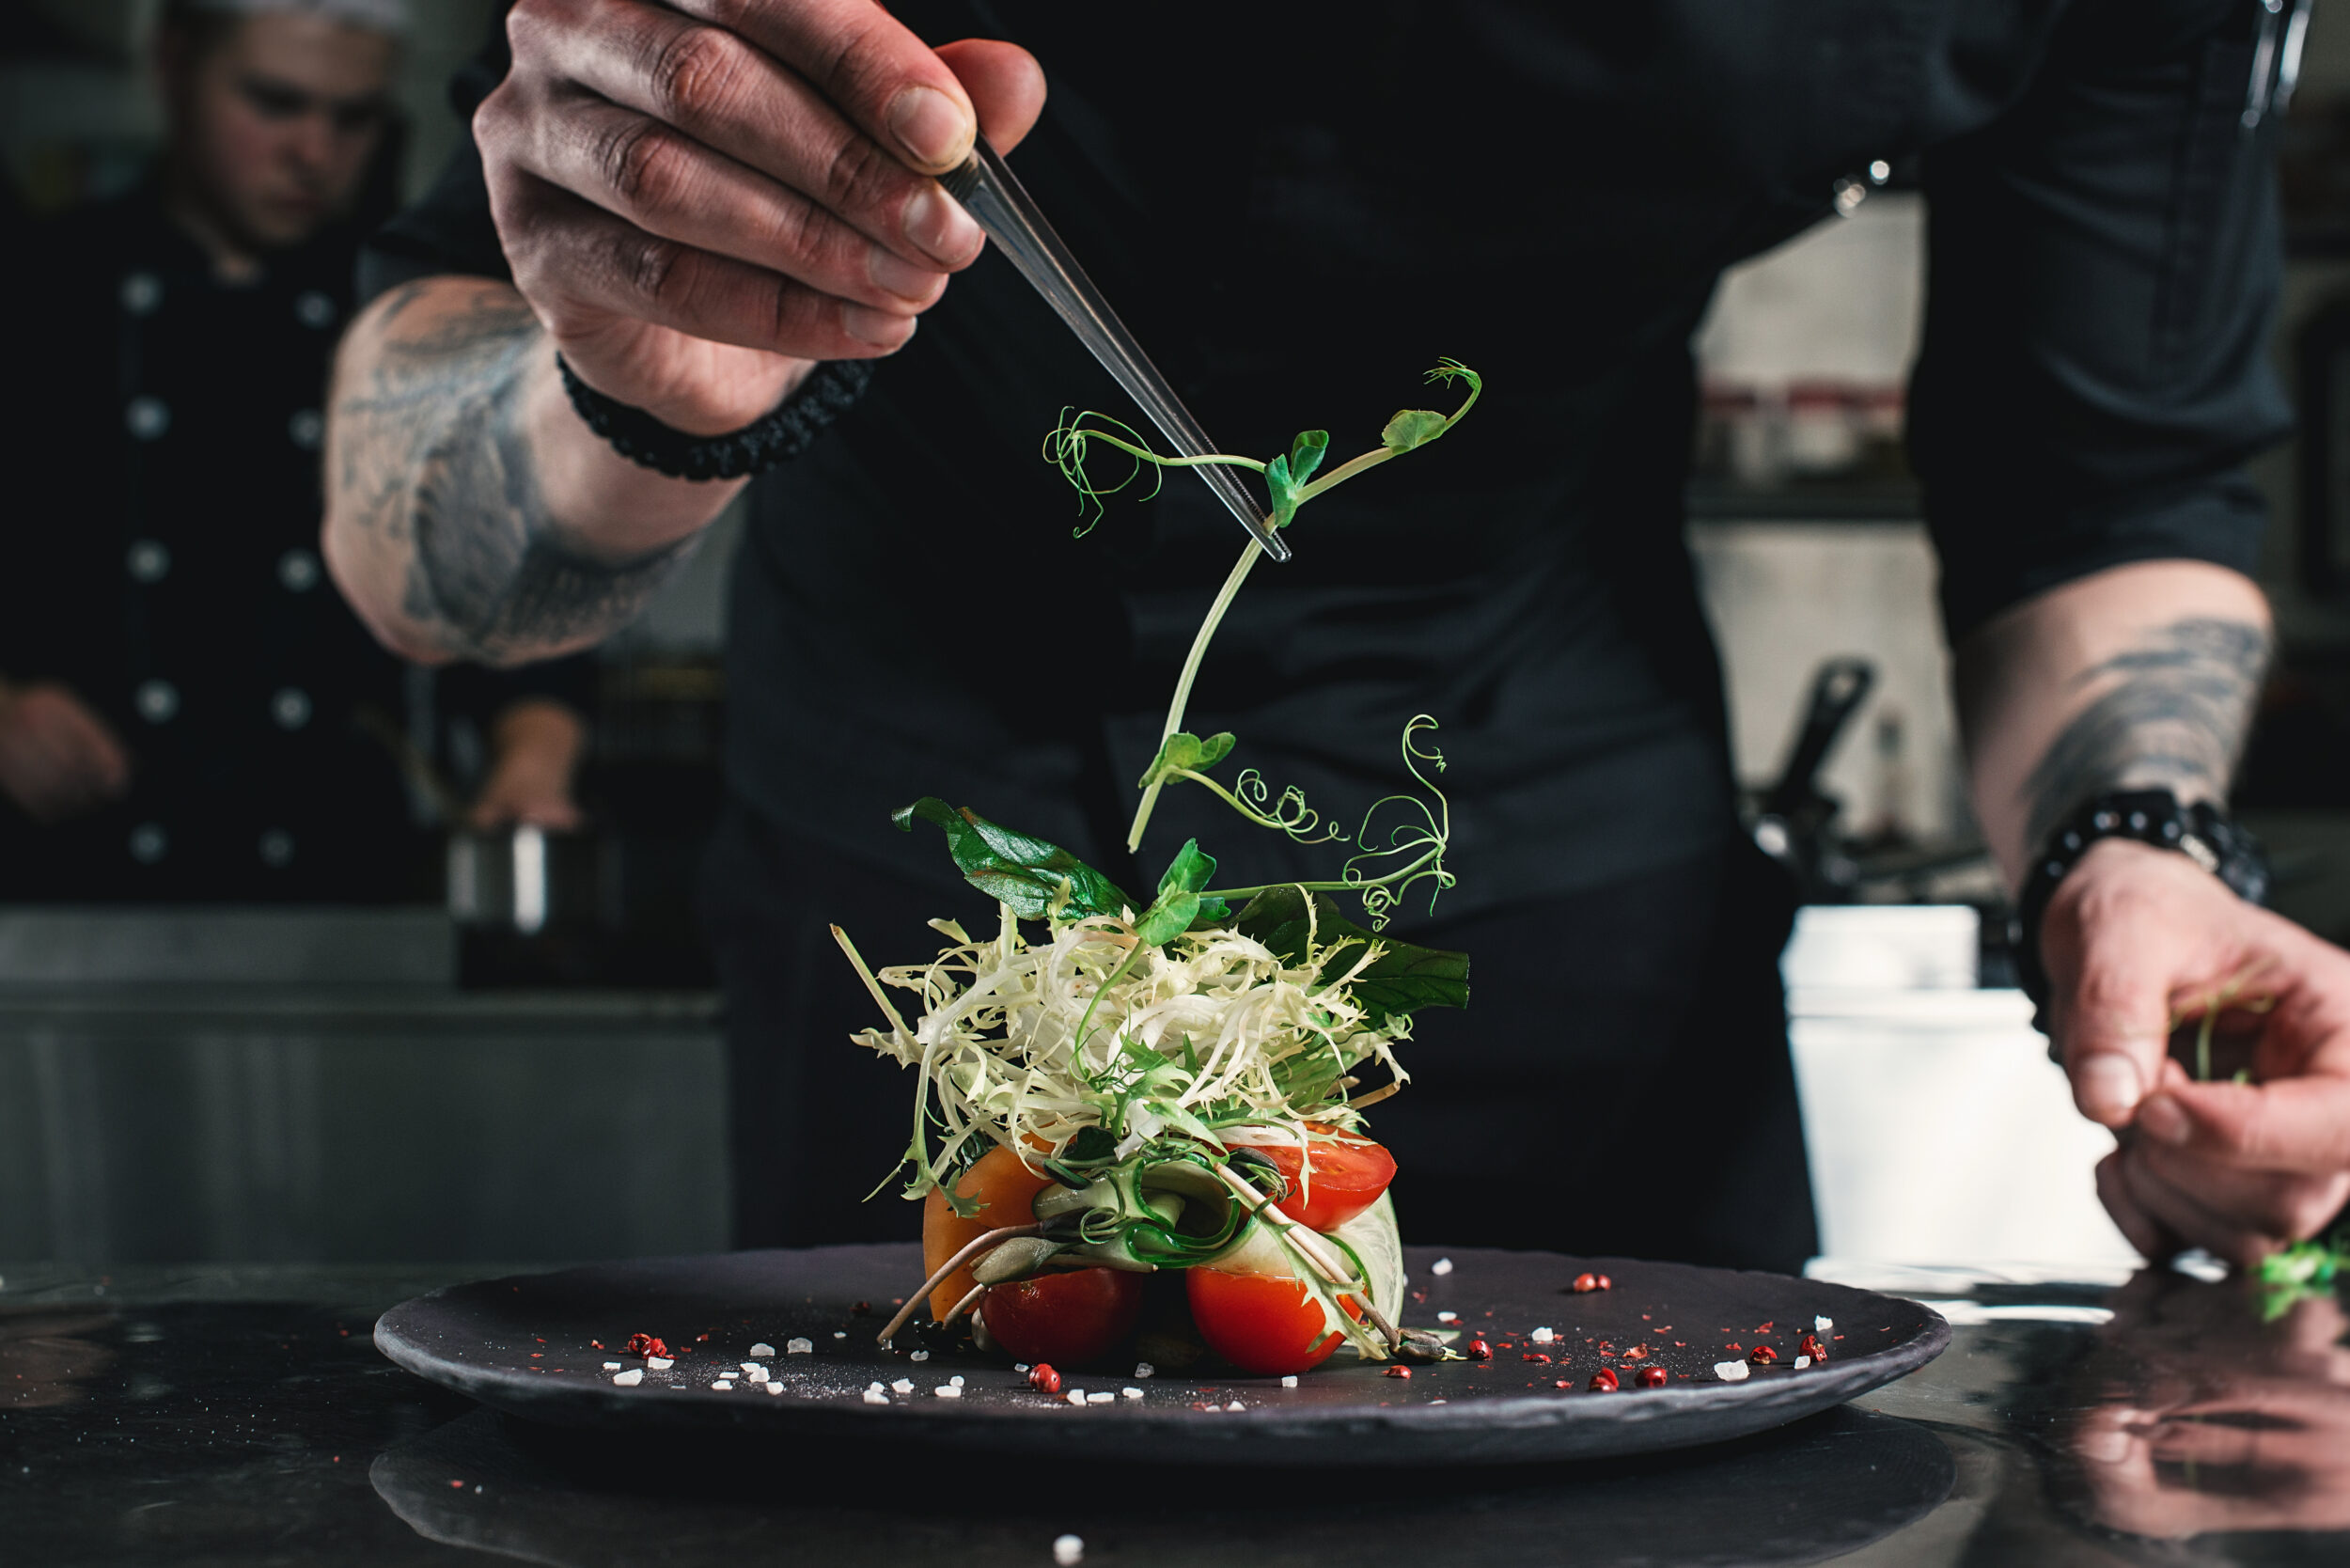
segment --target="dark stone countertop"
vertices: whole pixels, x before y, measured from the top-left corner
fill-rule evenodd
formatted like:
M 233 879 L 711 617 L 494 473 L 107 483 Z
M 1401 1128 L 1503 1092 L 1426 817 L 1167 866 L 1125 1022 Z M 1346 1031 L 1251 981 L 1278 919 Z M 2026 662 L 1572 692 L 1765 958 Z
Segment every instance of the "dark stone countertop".
M 553 1434 L 500 1418 L 390 1366 L 368 1341 L 374 1315 L 406 1295 L 491 1269 L 187 1265 L 102 1272 L 38 1265 L 0 1272 L 0 1559 L 42 1565 L 332 1564 L 338 1568 L 513 1560 L 569 1565 L 820 1563 L 1052 1564 L 1057 1536 L 1079 1534 L 1090 1568 L 1143 1564 L 1847 1562 L 1885 1565 L 2311 1563 L 2350 1560 L 2350 1318 L 2336 1298 L 2307 1299 L 2266 1325 L 2243 1284 L 2151 1271 L 2119 1286 L 1843 1266 L 1820 1273 L 1930 1301 L 1955 1324 L 1953 1345 L 1937 1362 L 1845 1409 L 1735 1444 L 1634 1460 L 1432 1473 L 1011 1466 L 979 1455 L 948 1466 L 885 1452 Z

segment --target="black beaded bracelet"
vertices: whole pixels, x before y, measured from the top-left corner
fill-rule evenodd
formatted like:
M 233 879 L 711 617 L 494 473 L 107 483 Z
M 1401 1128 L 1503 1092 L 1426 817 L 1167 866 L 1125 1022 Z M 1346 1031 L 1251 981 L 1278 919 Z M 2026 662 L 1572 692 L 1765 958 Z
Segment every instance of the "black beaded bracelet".
M 641 409 L 617 401 L 585 384 L 558 353 L 556 363 L 569 400 L 584 422 L 624 458 L 667 476 L 697 481 L 738 478 L 756 475 L 797 456 L 861 397 L 872 376 L 871 363 L 864 361 L 824 361 L 774 410 L 750 425 L 718 436 L 699 437 L 673 429 Z
M 2207 802 L 2184 807 L 2167 788 L 2104 793 L 2084 804 L 2059 824 L 2026 877 L 2009 933 L 2020 985 L 2040 1011 L 2038 1025 L 2045 1032 L 2049 982 L 2040 949 L 2042 924 L 2057 886 L 2096 841 L 2122 838 L 2186 855 L 2242 898 L 2253 903 L 2264 902 L 2270 879 L 2265 857 L 2256 839 Z

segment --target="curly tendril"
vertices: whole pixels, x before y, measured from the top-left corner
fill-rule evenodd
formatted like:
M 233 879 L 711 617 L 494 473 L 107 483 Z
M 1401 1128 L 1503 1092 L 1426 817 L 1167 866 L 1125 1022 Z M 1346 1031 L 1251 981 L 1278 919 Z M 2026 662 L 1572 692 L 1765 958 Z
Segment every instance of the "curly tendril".
M 1163 478 L 1164 462 L 1149 450 L 1140 434 L 1123 422 L 1093 410 L 1073 412 L 1065 405 L 1058 423 L 1044 438 L 1042 454 L 1079 494 L 1082 522 L 1072 532 L 1082 539 L 1104 514 L 1103 497 L 1123 492 L 1137 481 L 1148 467 L 1151 487 L 1136 498 L 1148 501 L 1156 494 Z M 1129 463 L 1124 474 L 1106 486 L 1095 481 L 1086 467 L 1096 440 L 1125 453 Z M 1089 427 L 1088 420 L 1099 421 L 1099 426 Z
M 1405 893 L 1422 882 L 1434 882 L 1429 897 L 1431 909 L 1437 895 L 1455 885 L 1457 878 L 1443 865 L 1449 836 L 1449 800 L 1422 770 L 1422 763 L 1441 774 L 1446 762 L 1439 749 L 1418 745 L 1417 738 L 1440 727 L 1433 717 L 1420 713 L 1405 727 L 1400 745 L 1405 767 L 1435 804 L 1403 792 L 1385 797 L 1371 805 L 1355 837 L 1359 851 L 1340 868 L 1343 886 L 1358 892 L 1373 930 L 1382 930 Z M 1406 819 L 1385 827 L 1386 842 L 1374 847 L 1379 813 L 1390 805 L 1402 808 Z

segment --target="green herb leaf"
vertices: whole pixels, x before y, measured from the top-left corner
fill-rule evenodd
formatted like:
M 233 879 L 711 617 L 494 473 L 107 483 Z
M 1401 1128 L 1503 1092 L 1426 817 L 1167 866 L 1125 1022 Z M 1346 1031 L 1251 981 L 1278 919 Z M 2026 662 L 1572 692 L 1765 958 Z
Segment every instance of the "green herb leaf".
M 1098 871 L 1058 846 L 1000 826 L 965 808 L 955 808 L 937 797 L 926 797 L 891 814 L 900 830 L 911 832 L 914 820 L 933 823 L 946 833 L 950 853 L 968 882 L 1026 918 L 1046 918 L 1065 883 L 1069 890 L 1061 912 L 1070 918 L 1120 914 L 1136 902 Z
M 1168 736 L 1136 787 L 1145 789 L 1171 780 L 1178 769 L 1201 773 L 1221 761 L 1234 747 L 1237 738 L 1229 731 L 1203 738 L 1179 731 Z
M 1387 449 L 1400 453 L 1410 451 L 1442 435 L 1448 425 L 1447 416 L 1434 411 L 1424 410 L 1405 410 L 1393 416 L 1382 431 L 1382 443 Z
M 1229 906 L 1220 899 L 1202 899 L 1199 891 L 1213 876 L 1217 862 L 1199 849 L 1195 839 L 1187 841 L 1160 882 L 1157 899 L 1136 924 L 1137 936 L 1152 946 L 1161 946 L 1191 928 L 1202 918 L 1220 919 L 1229 914 Z
M 1319 467 L 1326 453 L 1329 438 L 1326 431 L 1316 430 L 1300 432 L 1294 439 L 1286 464 L 1290 483 L 1302 487 Z
M 1323 949 L 1324 972 L 1346 970 L 1359 955 L 1354 946 L 1377 942 L 1383 951 L 1351 984 L 1352 996 L 1368 1010 L 1368 1027 L 1383 1028 L 1388 1020 L 1430 1006 L 1468 1006 L 1468 956 L 1379 937 L 1346 919 L 1328 897 L 1285 886 L 1261 893 L 1240 911 L 1235 927 L 1292 964 L 1307 959 L 1308 939 Z M 1311 922 L 1307 899 L 1311 898 Z

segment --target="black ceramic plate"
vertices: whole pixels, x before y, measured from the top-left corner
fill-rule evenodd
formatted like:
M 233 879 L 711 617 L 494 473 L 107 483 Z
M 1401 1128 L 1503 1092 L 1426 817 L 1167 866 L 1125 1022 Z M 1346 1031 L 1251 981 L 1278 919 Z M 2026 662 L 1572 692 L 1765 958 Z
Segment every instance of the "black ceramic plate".
M 1246 1465 L 1482 1464 L 1637 1453 L 1740 1437 L 1843 1403 L 1933 1359 L 1950 1339 L 1943 1318 L 1915 1302 L 1786 1276 L 1533 1252 L 1456 1249 L 1440 1276 L 1436 1248 L 1407 1248 L 1406 1325 L 1438 1327 L 1443 1310 L 1492 1341 L 1493 1360 L 1418 1368 L 1407 1381 L 1342 1355 L 1284 1388 L 1278 1380 L 1209 1372 L 1136 1378 L 1132 1366 L 1068 1374 L 1067 1385 L 1119 1397 L 1080 1407 L 1036 1392 L 1000 1358 L 935 1353 L 916 1363 L 911 1334 L 885 1352 L 873 1340 L 885 1315 L 921 1278 L 918 1247 L 895 1245 L 650 1260 L 452 1287 L 396 1307 L 378 1321 L 376 1343 L 400 1365 L 516 1416 L 568 1426 L 728 1429 L 812 1439 L 986 1449 L 990 1453 Z M 681 1354 L 673 1366 L 619 1388 L 603 1363 L 642 1364 L 617 1350 L 637 1332 L 657 1335 Z M 811 1341 L 813 1353 L 762 1357 L 781 1392 L 742 1380 L 739 1366 L 760 1341 L 783 1351 L 794 1337 Z M 1780 1364 L 1726 1383 L 1712 1369 L 1763 1343 L 1778 1351 Z M 1826 1316 L 1826 1362 L 1794 1371 L 1797 1341 Z M 1613 1290 L 1576 1294 L 1570 1285 L 1585 1270 L 1609 1274 Z M 1611 1395 L 1586 1391 L 1592 1372 L 1616 1368 L 1625 1387 Z M 1668 1387 L 1638 1389 L 1630 1374 L 1651 1365 L 1667 1370 Z M 888 1403 L 864 1398 L 877 1381 Z M 934 1393 L 961 1376 L 959 1395 Z

